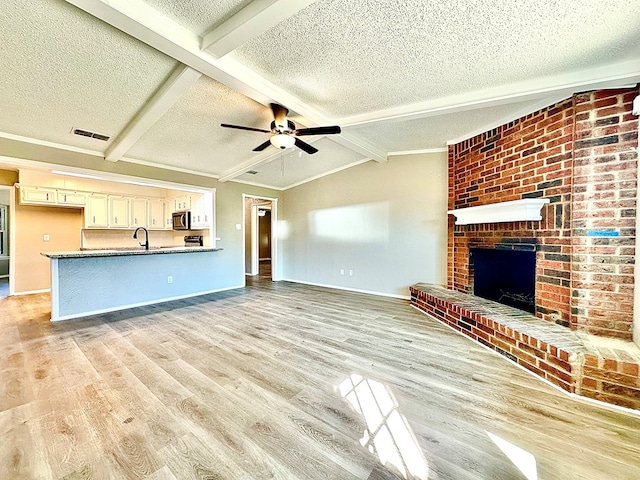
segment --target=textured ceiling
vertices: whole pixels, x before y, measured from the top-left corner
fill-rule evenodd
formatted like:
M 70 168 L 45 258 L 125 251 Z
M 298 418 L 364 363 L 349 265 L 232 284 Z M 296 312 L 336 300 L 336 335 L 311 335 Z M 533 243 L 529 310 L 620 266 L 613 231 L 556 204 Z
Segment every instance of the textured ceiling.
M 389 153 L 445 148 L 447 143 L 521 116 L 578 91 L 633 84 L 640 82 L 640 10 L 636 0 L 563 0 L 442 2 L 438 0 L 255 0 L 5 0 L 0 9 L 0 136 L 25 136 L 27 143 L 53 142 L 67 149 L 84 148 L 114 160 L 139 162 L 284 189 L 369 159 L 384 161 Z M 251 149 L 268 139 L 268 134 L 220 128 L 222 122 L 269 129 L 271 102 L 280 102 L 292 110 L 290 118 L 300 126 L 341 124 L 343 135 L 305 138 L 321 150 L 313 156 L 294 149 L 281 152 L 271 147 L 258 154 Z M 109 143 L 70 134 L 73 127 L 110 135 Z
M 0 9 L 0 94 L 0 131 L 33 138 L 83 148 L 102 150 L 106 146 L 105 142 L 70 134 L 73 127 L 113 136 L 119 133 L 151 95 L 163 82 L 177 64 L 175 60 L 115 29 L 63 1 L 37 0 L 11 0 L 3 3 Z
M 217 175 L 237 164 L 239 158 L 246 159 L 256 155 L 251 150 L 268 139 L 266 134 L 221 128 L 220 123 L 242 124 L 267 130 L 272 118 L 270 109 L 247 98 L 225 86 L 203 75 L 172 107 L 127 153 L 127 157 Z
M 362 156 L 344 148 L 327 138 L 323 138 L 313 142 L 314 147 L 318 148 L 319 152 L 313 155 L 309 155 L 297 149 L 288 149 L 276 154 L 272 160 L 256 169 L 259 173 L 255 174 L 246 173 L 238 177 L 238 180 L 260 185 L 268 185 L 281 189 L 286 189 L 301 183 L 311 178 L 315 178 L 327 173 L 352 165 L 362 160 Z
M 638 57 L 640 50 L 640 9 L 636 0 L 528 1 L 477 1 L 443 2 L 439 0 L 371 0 L 367 1 L 321 0 L 232 52 L 235 58 L 313 106 L 334 117 L 348 116 L 511 83 Z
M 199 35 L 202 35 L 212 28 L 217 26 L 228 19 L 252 1 L 250 0 L 218 0 L 214 1 L 208 0 L 147 0 L 147 4 L 168 17 L 175 21 L 183 27 Z
M 530 102 L 520 102 L 514 104 L 494 106 L 481 109 L 469 110 L 462 113 L 455 113 L 403 121 L 389 122 L 382 122 L 347 128 L 345 131 L 354 132 L 368 138 L 376 138 L 386 152 L 399 152 L 425 149 L 425 144 L 434 147 L 443 147 L 442 138 L 457 139 L 479 128 L 486 131 L 514 120 L 518 115 L 513 112 L 526 112 Z

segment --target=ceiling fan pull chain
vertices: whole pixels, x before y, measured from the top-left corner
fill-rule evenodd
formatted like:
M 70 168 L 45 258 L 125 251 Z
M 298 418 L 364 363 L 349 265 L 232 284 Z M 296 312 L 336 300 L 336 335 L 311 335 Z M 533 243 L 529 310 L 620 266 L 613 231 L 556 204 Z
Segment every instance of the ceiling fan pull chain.
M 281 152 L 281 177 L 284 177 L 285 175 L 285 163 L 284 152 L 285 151 Z

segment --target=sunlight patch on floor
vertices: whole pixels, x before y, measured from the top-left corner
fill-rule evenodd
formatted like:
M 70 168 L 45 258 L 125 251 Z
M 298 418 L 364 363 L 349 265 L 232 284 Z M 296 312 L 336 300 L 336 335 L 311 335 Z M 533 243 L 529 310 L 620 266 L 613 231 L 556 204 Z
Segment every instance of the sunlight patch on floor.
M 523 474 L 527 480 L 538 480 L 536 462 L 534 455 L 511 443 L 487 431 L 485 431 L 489 437 Z
M 381 463 L 387 467 L 398 471 L 406 479 L 413 479 L 426 480 L 428 476 L 428 466 L 421 449 L 413 433 L 406 420 L 398 411 L 398 405 L 390 390 L 382 383 L 353 374 L 339 385 L 340 393 L 359 414 L 363 415 L 367 427 L 360 441 L 361 445 L 377 455 Z

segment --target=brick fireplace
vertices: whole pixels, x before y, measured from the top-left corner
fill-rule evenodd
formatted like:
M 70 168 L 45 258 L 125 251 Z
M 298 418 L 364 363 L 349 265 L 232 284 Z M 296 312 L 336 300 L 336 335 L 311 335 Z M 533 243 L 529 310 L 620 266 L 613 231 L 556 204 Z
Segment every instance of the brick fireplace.
M 631 113 L 633 100 L 639 93 L 638 86 L 628 89 L 593 91 L 579 94 L 514 121 L 449 147 L 449 210 L 529 199 L 549 199 L 541 209 L 541 220 L 454 225 L 454 215 L 449 215 L 447 289 L 421 284 L 411 287 L 412 304 L 452 327 L 567 391 L 640 410 L 640 351 L 632 342 L 636 231 L 638 119 Z M 475 249 L 493 249 L 535 252 L 534 305 L 530 314 L 508 307 L 493 307 L 493 303 L 473 296 L 474 264 L 469 253 Z M 602 347 L 601 337 L 610 337 L 614 343 L 610 348 Z
M 474 271 L 470 268 L 469 253 L 471 248 L 532 249 L 536 250 L 535 310 L 537 317 L 587 333 L 630 340 L 632 336 L 637 164 L 638 120 L 631 112 L 633 99 L 638 95 L 638 88 L 619 90 L 607 90 L 583 93 L 450 147 L 449 152 L 449 208 L 455 209 L 528 198 L 545 197 L 551 202 L 542 209 L 542 220 L 455 226 L 453 217 L 449 218 L 448 288 L 471 294 Z

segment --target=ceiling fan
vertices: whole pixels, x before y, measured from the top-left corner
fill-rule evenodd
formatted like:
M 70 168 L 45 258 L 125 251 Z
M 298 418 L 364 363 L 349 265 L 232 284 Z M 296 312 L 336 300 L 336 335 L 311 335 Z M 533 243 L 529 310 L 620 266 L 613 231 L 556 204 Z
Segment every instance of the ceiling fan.
M 300 136 L 321 135 L 338 134 L 342 132 L 340 126 L 325 126 L 297 129 L 295 124 L 287 118 L 289 110 L 279 104 L 271 103 L 270 105 L 275 120 L 271 122 L 270 130 L 261 129 L 250 127 L 227 124 L 221 124 L 222 127 L 238 129 L 273 134 L 269 139 L 252 150 L 258 152 L 267 148 L 270 144 L 278 148 L 283 149 L 290 147 L 294 145 L 309 154 L 315 154 L 318 150 L 314 147 L 296 137 Z

